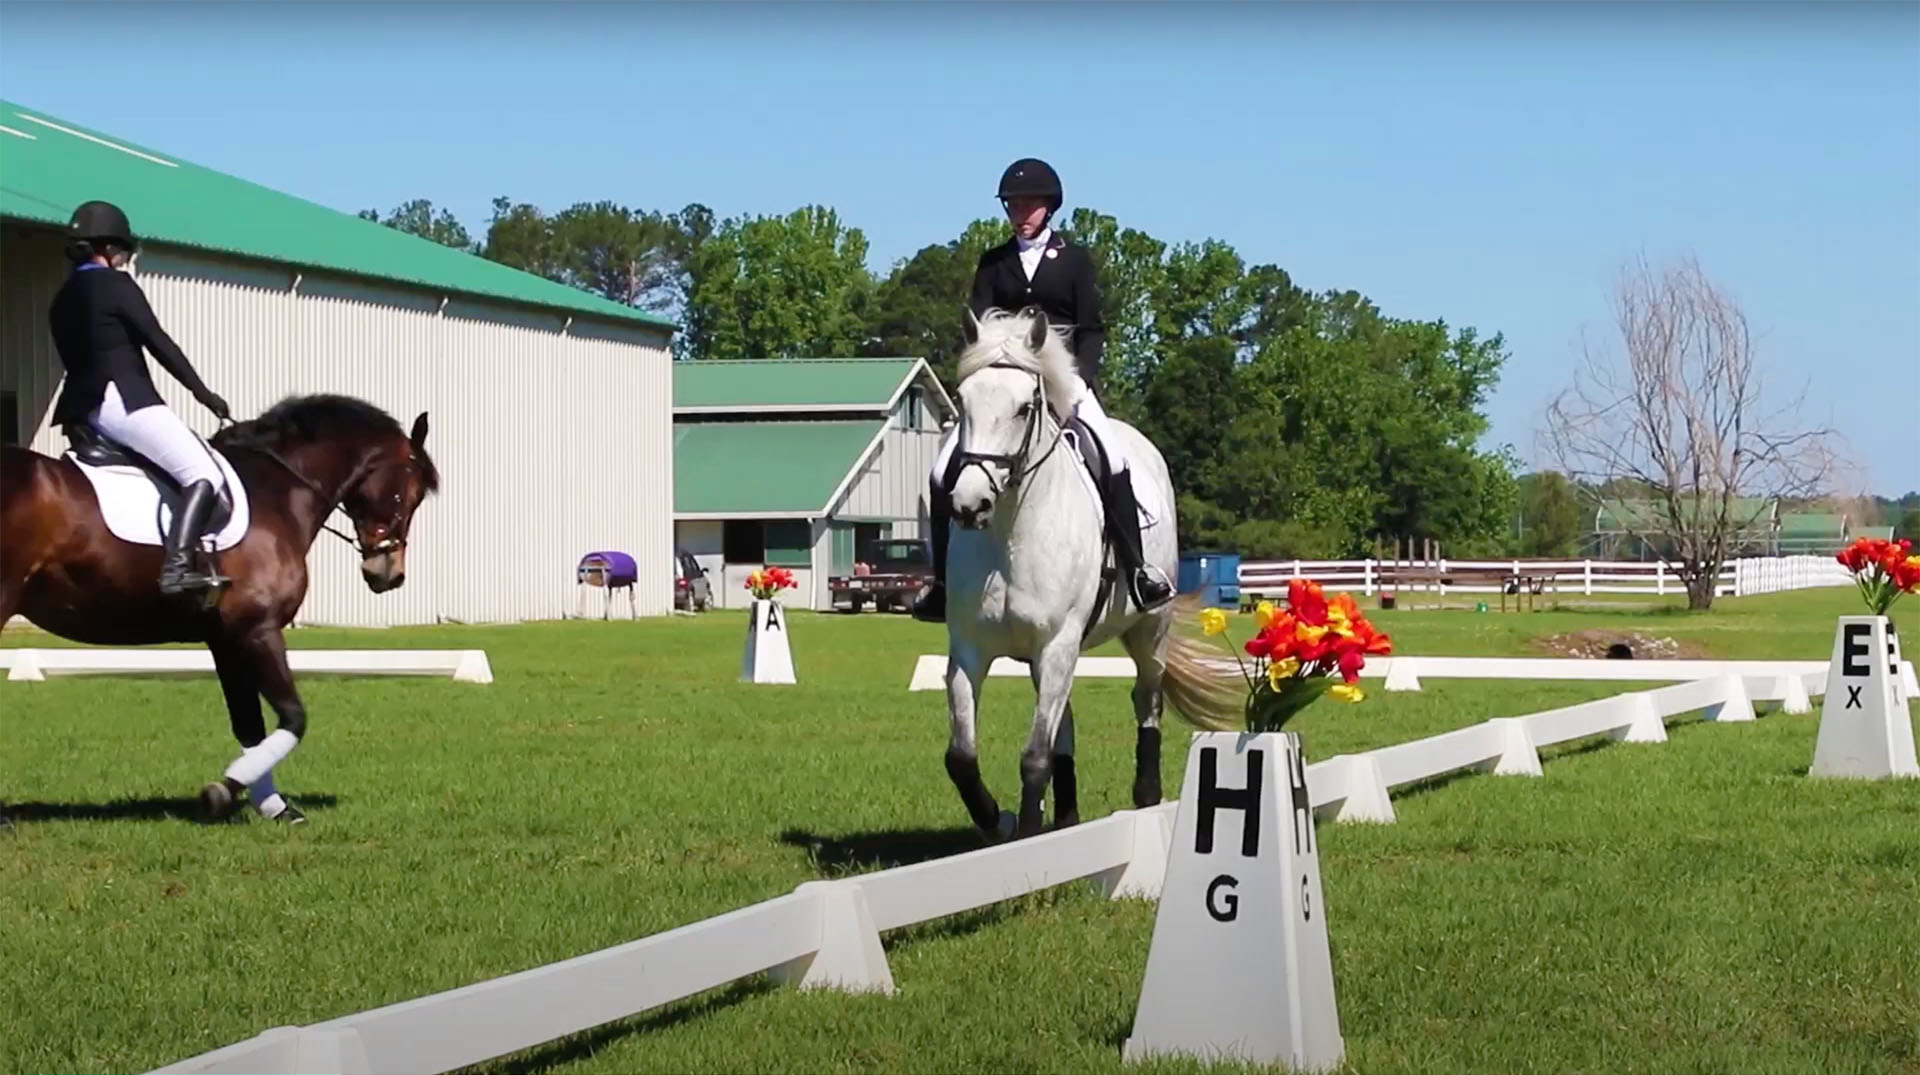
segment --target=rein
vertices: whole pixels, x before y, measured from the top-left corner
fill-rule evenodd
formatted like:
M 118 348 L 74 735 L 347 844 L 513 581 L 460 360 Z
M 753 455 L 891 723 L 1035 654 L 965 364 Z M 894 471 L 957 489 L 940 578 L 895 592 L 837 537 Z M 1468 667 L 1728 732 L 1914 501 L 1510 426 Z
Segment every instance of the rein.
M 337 497 L 333 497 L 272 448 L 262 443 L 241 442 L 235 446 L 263 454 L 280 466 L 327 504 L 331 505 L 329 515 L 335 507 L 356 523 L 360 522 L 340 505 Z M 364 544 L 355 537 L 337 530 L 323 517 L 320 528 L 356 547 L 364 558 L 405 548 L 408 542 L 404 536 L 396 538 L 390 535 L 371 545 Z M 361 468 L 357 468 L 342 485 L 349 488 L 361 475 Z M 221 423 L 223 427 L 230 426 L 237 427 L 238 423 L 226 418 Z

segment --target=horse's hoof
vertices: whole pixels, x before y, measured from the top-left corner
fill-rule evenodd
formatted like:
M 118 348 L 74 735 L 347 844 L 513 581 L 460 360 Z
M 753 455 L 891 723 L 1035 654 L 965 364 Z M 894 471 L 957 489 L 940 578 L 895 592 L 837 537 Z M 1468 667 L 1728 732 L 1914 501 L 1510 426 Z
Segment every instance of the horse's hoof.
M 232 815 L 237 807 L 238 801 L 233 793 L 224 782 L 216 781 L 204 786 L 200 793 L 200 803 L 204 816 L 209 820 L 222 820 Z
M 1072 827 L 1079 823 L 1077 812 L 1072 813 L 1064 813 L 1056 817 L 1053 828 L 1056 830 Z
M 1005 842 L 1013 838 L 1018 826 L 1017 818 L 1011 810 L 1002 810 L 994 836 L 997 842 Z
M 297 825 L 307 823 L 307 816 L 291 803 L 287 803 L 279 814 L 274 817 L 274 821 L 290 825 Z

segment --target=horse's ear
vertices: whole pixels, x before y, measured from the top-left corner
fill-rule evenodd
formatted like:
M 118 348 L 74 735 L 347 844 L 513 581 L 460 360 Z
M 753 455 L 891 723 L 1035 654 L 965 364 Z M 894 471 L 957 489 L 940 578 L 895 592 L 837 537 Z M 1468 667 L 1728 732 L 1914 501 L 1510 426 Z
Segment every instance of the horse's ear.
M 422 411 L 415 419 L 409 437 L 410 442 L 415 449 L 420 449 L 424 447 L 424 442 L 428 432 L 428 415 L 426 411 Z
M 1037 307 L 1028 307 L 1024 312 L 1032 317 L 1033 321 L 1029 331 L 1027 342 L 1030 350 L 1037 352 L 1041 350 L 1048 334 L 1049 326 L 1045 313 Z
M 971 346 L 977 343 L 979 338 L 979 320 L 970 306 L 964 307 L 965 319 L 963 330 L 967 344 Z

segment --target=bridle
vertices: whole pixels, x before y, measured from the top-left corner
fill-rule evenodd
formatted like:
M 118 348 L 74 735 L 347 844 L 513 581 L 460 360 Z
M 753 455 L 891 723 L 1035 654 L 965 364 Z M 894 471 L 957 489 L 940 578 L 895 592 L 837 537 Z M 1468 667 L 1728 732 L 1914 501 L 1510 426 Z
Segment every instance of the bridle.
M 1019 487 L 1024 479 L 1036 472 L 1058 448 L 1068 423 L 1053 416 L 1047 405 L 1046 377 L 1007 361 L 996 361 L 985 368 L 1012 369 L 1035 376 L 1036 385 L 1031 402 L 1032 411 L 1016 453 L 984 453 L 961 448 L 954 453 L 948 483 L 949 487 L 969 466 L 979 466 L 996 497 Z M 1045 453 L 1029 465 L 1022 465 L 1033 449 L 1045 422 L 1051 422 L 1056 428 Z M 1007 468 L 1008 477 L 1005 487 L 1001 486 L 992 468 L 986 464 L 998 464 Z M 962 414 L 963 432 L 967 420 Z
M 389 467 L 411 465 L 404 462 L 383 464 L 379 467 L 370 467 L 363 462 L 342 483 L 340 496 L 332 496 L 272 448 L 262 443 L 243 442 L 237 446 L 264 454 L 326 503 L 334 506 L 357 525 L 363 522 L 346 509 L 341 501 L 346 491 L 374 472 Z M 357 548 L 363 560 L 404 550 L 408 543 L 409 521 L 375 542 L 368 543 L 338 530 L 323 519 L 320 528 Z M 230 418 L 220 424 L 238 426 Z

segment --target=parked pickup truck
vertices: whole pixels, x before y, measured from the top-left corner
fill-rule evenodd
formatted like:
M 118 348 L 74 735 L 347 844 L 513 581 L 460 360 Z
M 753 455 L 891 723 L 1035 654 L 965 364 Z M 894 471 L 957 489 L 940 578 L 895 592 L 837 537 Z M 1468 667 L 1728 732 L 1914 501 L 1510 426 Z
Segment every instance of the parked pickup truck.
M 860 612 L 869 603 L 881 610 L 906 612 L 933 575 L 927 543 L 917 539 L 875 541 L 855 565 L 853 575 L 830 576 L 829 589 L 833 605 L 837 608 L 844 604 L 853 612 Z

